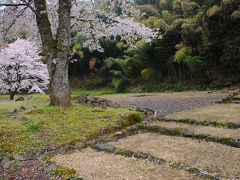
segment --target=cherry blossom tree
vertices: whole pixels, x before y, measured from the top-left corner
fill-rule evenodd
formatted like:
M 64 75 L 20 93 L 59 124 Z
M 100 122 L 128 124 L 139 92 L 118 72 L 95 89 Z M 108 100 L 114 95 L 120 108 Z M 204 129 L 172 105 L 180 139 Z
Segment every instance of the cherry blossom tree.
M 87 47 L 91 50 L 103 51 L 100 41 L 101 38 L 111 38 L 122 37 L 126 43 L 133 47 L 134 43 L 138 40 L 142 39 L 146 42 L 151 42 L 152 39 L 157 37 L 157 33 L 156 33 L 151 29 L 138 22 L 134 21 L 134 17 L 139 17 L 142 13 L 134 7 L 135 4 L 133 0 L 116 0 L 114 1 L 96 1 L 95 3 L 87 1 L 79 1 L 71 10 L 73 19 L 72 22 L 72 27 L 77 30 L 83 32 L 83 34 L 86 38 L 86 41 L 83 42 L 83 46 Z
M 70 51 L 69 47 L 70 37 L 70 33 L 72 29 L 78 30 L 84 33 L 86 40 L 83 45 L 95 50 L 103 51 L 98 38 L 105 37 L 115 38 L 118 36 L 124 36 L 127 43 L 133 45 L 135 40 L 142 39 L 148 42 L 157 35 L 153 31 L 130 18 L 139 15 L 139 11 L 135 9 L 133 0 L 116 0 L 112 1 L 108 0 L 59 0 L 4 0 L 0 5 L 5 12 L 12 15 L 8 17 L 14 17 L 14 21 L 21 16 L 30 17 L 28 9 L 29 9 L 35 14 L 36 26 L 30 23 L 29 30 L 32 26 L 34 30 L 37 25 L 44 53 L 46 57 L 47 65 L 50 81 L 49 89 L 50 101 L 51 104 L 61 106 L 71 106 L 71 99 L 68 78 L 68 67 L 70 59 Z M 10 20 L 3 18 L 7 15 L 3 13 L 0 14 L 1 18 L 7 22 Z M 8 28 L 3 28 L 3 32 L 8 32 Z M 27 23 L 34 21 L 25 21 Z
M 0 51 L 0 93 L 7 94 L 5 93 L 10 93 L 10 100 L 13 100 L 15 93 L 28 92 L 28 93 L 37 92 L 43 93 L 43 91 L 47 89 L 49 83 L 47 67 L 40 61 L 35 61 L 41 58 L 38 54 L 38 50 L 34 43 L 27 40 L 17 39 L 14 43 L 10 44 L 5 48 Z

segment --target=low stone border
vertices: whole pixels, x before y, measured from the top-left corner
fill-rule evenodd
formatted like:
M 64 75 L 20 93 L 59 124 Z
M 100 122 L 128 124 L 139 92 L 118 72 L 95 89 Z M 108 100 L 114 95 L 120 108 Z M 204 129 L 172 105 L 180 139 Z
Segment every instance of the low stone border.
M 147 130 L 149 133 L 149 131 L 155 133 L 167 135 L 174 136 L 190 137 L 190 138 L 206 140 L 206 141 L 215 142 L 226 145 L 238 148 L 240 148 L 240 139 L 226 138 L 222 138 L 214 136 L 210 136 L 206 134 L 204 134 L 194 135 L 193 132 L 188 131 L 187 129 L 181 128 L 167 128 L 155 125 L 156 126 L 139 125 L 138 128 L 139 129 Z
M 235 99 L 235 95 L 236 96 L 240 94 L 240 90 L 235 90 L 235 91 L 224 97 L 216 102 L 216 104 L 228 103 L 232 103 L 232 99 L 233 100 L 240 100 L 238 99 L 239 98 Z
M 240 128 L 240 124 L 239 123 L 227 122 L 219 122 L 205 121 L 201 122 L 197 120 L 193 119 L 178 119 L 180 120 L 173 119 L 162 118 L 158 119 L 159 121 L 170 122 L 182 123 L 198 125 L 208 126 L 210 125 L 216 127 L 225 127 L 231 129 L 238 129 Z
M 120 105 L 116 103 L 113 103 L 112 101 L 102 98 L 91 96 L 87 94 L 82 94 L 79 96 L 74 98 L 78 103 L 82 103 L 95 106 L 100 106 L 104 108 L 109 107 L 117 108 L 121 106 Z
M 180 163 L 171 163 L 166 161 L 166 160 L 158 158 L 142 152 L 135 152 L 127 150 L 118 149 L 116 148 L 112 145 L 107 145 L 100 143 L 98 143 L 91 146 L 91 147 L 99 151 L 100 151 L 113 154 L 116 155 L 120 155 L 126 157 L 135 158 L 145 160 L 147 160 L 154 163 L 161 164 L 166 164 L 173 168 L 177 168 L 182 169 L 199 176 L 209 179 L 215 179 L 213 180 L 219 179 L 212 175 L 208 175 L 211 173 L 215 173 L 215 171 L 209 171 L 211 170 L 206 171 L 202 171 L 198 169 L 190 167 L 184 164 Z

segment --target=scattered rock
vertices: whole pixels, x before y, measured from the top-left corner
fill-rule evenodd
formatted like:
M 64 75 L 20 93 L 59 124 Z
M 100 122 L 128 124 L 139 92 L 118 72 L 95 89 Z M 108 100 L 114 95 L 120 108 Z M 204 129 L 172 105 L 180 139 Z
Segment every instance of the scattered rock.
M 11 116 L 12 119 L 14 119 L 18 118 L 18 116 Z
M 37 150 L 36 155 L 39 156 L 40 154 L 44 154 L 42 153 L 47 152 L 43 149 L 38 151 Z
M 98 150 L 103 151 L 105 150 L 105 145 L 100 143 L 96 143 L 98 144 L 94 144 L 92 147 Z
M 36 158 L 34 155 L 27 155 L 23 157 L 23 159 L 24 161 L 33 160 Z
M 20 96 L 22 97 L 18 97 L 15 101 L 24 101 L 25 100 L 24 97 Z
M 78 101 L 78 103 L 84 103 L 95 106 L 100 106 L 104 108 L 109 107 L 120 107 L 120 105 L 113 103 L 109 100 L 101 98 L 97 98 L 97 97 L 90 96 L 87 94 L 83 94 L 76 98 Z
M 9 114 L 14 114 L 18 112 L 18 111 L 19 110 L 15 109 L 12 111 L 6 113 Z
M 148 155 L 145 154 L 140 152 L 137 152 L 133 154 L 133 157 L 137 158 L 146 159 L 148 158 Z
M 7 168 L 9 168 L 11 164 L 11 160 L 8 158 L 6 158 L 1 161 L 1 166 L 6 169 Z
M 58 148 L 57 153 L 61 153 L 59 154 L 64 153 L 65 153 L 67 148 L 65 147 L 63 147 L 59 149 Z
M 132 96 L 133 97 L 142 97 L 151 96 L 155 96 L 152 94 L 141 94 Z
M 240 104 L 240 101 L 231 101 L 231 103 L 238 104 Z
M 23 121 L 27 121 L 27 118 L 25 117 L 20 117 L 19 120 Z
M 155 111 L 154 110 L 149 108 L 145 108 L 144 110 L 145 112 L 144 113 L 145 115 L 150 117 L 154 115 Z
M 94 144 L 92 147 L 98 150 L 103 151 L 111 152 L 115 151 L 116 148 L 112 145 L 105 145 L 101 143 L 96 143 L 98 144 Z
M 86 144 L 89 145 L 93 145 L 97 143 L 97 140 L 90 140 L 92 141 L 87 141 Z
M 25 110 L 27 109 L 23 106 L 21 106 L 20 108 L 21 110 Z
M 145 113 L 145 110 L 143 108 L 137 107 L 136 106 L 136 111 L 140 112 Z
M 111 125 L 107 127 L 110 129 L 114 129 L 118 127 L 117 125 Z
M 117 132 L 115 132 L 114 135 L 122 135 L 124 133 L 120 131 Z
M 148 124 L 148 122 L 149 121 L 145 120 L 140 123 L 142 124 Z
M 112 145 L 108 145 L 106 146 L 105 147 L 105 151 L 111 152 L 115 151 L 116 148 Z
M 234 146 L 235 147 L 236 147 L 240 148 L 240 140 L 233 140 L 232 143 Z
M 122 120 L 118 120 L 117 123 L 118 125 L 122 125 L 123 123 L 123 121 Z
M 126 127 L 127 132 L 128 131 L 132 131 L 137 129 L 139 127 L 137 125 L 134 125 Z
M 27 100 L 29 100 L 33 98 L 34 96 L 33 95 L 29 95 L 27 98 Z
M 146 118 L 146 120 L 148 123 L 152 123 L 154 121 L 150 118 Z
M 207 170 L 207 173 L 216 173 L 216 171 L 211 170 Z
M 86 144 L 82 142 L 79 142 L 75 144 L 75 147 L 81 149 L 86 148 L 88 146 Z
M 24 159 L 23 156 L 19 155 L 15 155 L 13 158 L 15 159 L 13 160 L 22 161 Z
M 216 104 L 222 104 L 224 102 L 222 101 L 224 100 L 220 99 L 216 101 Z
M 86 102 L 86 101 L 88 94 L 81 94 L 78 98 L 77 96 L 78 101 Z

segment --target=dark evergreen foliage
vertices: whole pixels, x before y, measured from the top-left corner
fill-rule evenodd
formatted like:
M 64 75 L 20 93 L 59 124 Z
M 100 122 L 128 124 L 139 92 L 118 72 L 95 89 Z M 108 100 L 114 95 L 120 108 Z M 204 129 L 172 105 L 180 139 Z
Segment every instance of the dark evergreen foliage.
M 105 48 L 105 53 L 91 52 L 86 49 L 82 49 L 84 57 L 80 57 L 76 52 L 73 57 L 79 60 L 77 63 L 70 66 L 70 71 L 72 76 L 85 76 L 90 73 L 96 76 L 101 76 L 104 80 L 102 86 L 110 85 L 119 91 L 123 91 L 133 87 L 140 87 L 140 89 L 148 91 L 158 91 L 170 89 L 181 90 L 189 88 L 206 89 L 207 87 L 212 88 L 217 88 L 234 84 L 240 82 L 240 0 L 162 0 L 158 1 L 152 0 L 136 0 L 139 8 L 147 14 L 138 21 L 140 21 L 151 28 L 158 28 L 163 37 L 155 40 L 151 44 L 146 44 L 141 41 L 136 42 L 137 49 L 130 49 L 123 40 L 102 39 L 102 43 Z M 72 34 L 72 48 L 77 44 L 81 44 L 81 38 L 77 32 Z M 92 57 L 98 58 L 94 71 L 89 69 L 89 62 Z

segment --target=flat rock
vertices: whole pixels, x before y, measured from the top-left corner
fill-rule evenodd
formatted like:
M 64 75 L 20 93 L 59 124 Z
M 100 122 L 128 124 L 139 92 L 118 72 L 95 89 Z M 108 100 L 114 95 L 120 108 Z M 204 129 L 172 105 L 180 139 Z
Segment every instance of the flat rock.
M 174 163 L 182 163 L 190 167 L 199 169 L 205 171 L 211 170 L 212 171 L 216 171 L 216 176 L 220 178 L 227 179 L 238 179 L 240 176 L 240 163 L 239 159 L 240 155 L 240 149 L 231 147 L 224 145 L 216 143 L 201 141 L 189 138 L 179 137 L 175 137 L 162 135 L 152 134 L 137 134 L 137 135 L 126 137 L 128 138 L 118 140 L 117 142 L 113 142 L 109 143 L 119 149 L 123 149 L 128 150 L 135 152 L 141 152 L 146 153 L 158 158 L 163 159 L 169 162 Z
M 25 110 L 27 109 L 23 106 L 21 106 L 20 108 L 21 110 Z
M 86 144 L 82 142 L 79 142 L 75 144 L 75 147 L 81 149 L 87 147 L 87 145 Z
M 11 160 L 8 158 L 6 158 L 1 161 L 1 166 L 6 169 L 7 168 L 9 168 L 11 164 Z
M 105 145 L 104 144 L 96 143 L 98 144 L 94 144 L 93 147 L 94 148 L 98 150 L 103 151 L 105 150 Z
M 24 159 L 23 156 L 20 155 L 16 155 L 12 158 L 14 158 L 14 160 L 20 161 Z
M 33 95 L 29 95 L 27 98 L 27 100 L 29 100 L 33 98 L 34 96 Z
M 75 169 L 81 178 L 91 180 L 98 180 L 102 179 L 107 180 L 124 180 L 122 179 L 134 180 L 138 179 L 139 180 L 152 179 L 150 180 L 167 179 L 173 179 L 177 180 L 186 179 L 200 179 L 199 177 L 180 169 L 176 169 L 172 168 L 168 165 L 152 163 L 146 160 L 140 160 L 135 158 L 131 158 L 125 157 L 119 155 L 115 155 L 103 152 L 98 152 L 90 148 L 85 149 L 80 151 L 75 151 L 75 153 L 68 155 L 58 155 L 52 158 L 51 160 L 62 166 Z
M 25 100 L 24 97 L 20 96 L 22 97 L 18 97 L 17 99 L 14 100 L 17 101 L 24 101 Z

